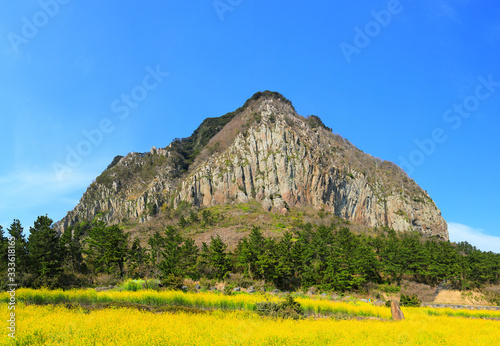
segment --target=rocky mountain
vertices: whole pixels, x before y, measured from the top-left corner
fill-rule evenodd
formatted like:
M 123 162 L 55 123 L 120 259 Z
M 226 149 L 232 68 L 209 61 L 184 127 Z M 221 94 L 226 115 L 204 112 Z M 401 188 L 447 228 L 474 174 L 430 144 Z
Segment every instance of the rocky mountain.
M 165 148 L 153 148 L 148 153 L 130 153 L 124 157 L 117 156 L 104 172 L 90 185 L 77 206 L 56 225 L 61 231 L 78 222 L 99 217 L 109 223 L 146 222 L 167 208 L 174 209 L 186 203 L 201 208 L 217 205 L 243 203 L 254 200 L 270 211 L 285 213 L 291 208 L 312 207 L 368 227 L 387 226 L 397 231 L 415 230 L 423 234 L 448 239 L 447 225 L 430 196 L 393 163 L 374 158 L 358 149 L 347 140 L 334 133 L 316 116 L 303 117 L 297 114 L 291 102 L 278 93 L 266 91 L 256 93 L 239 109 L 218 118 L 207 118 L 190 137 L 175 140 Z

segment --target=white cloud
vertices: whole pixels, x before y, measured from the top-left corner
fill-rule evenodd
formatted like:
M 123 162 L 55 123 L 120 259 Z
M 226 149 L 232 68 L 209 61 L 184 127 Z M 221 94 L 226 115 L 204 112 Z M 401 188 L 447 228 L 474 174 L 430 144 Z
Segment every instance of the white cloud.
M 469 243 L 475 246 L 479 249 L 483 251 L 491 251 L 496 253 L 500 253 L 500 237 L 486 234 L 483 229 L 476 229 L 469 226 L 458 223 L 452 222 L 448 222 L 448 229 L 449 233 L 450 241 L 455 242 L 467 241 Z
M 19 170 L 0 176 L 0 220 L 0 224 L 6 229 L 11 223 L 13 219 L 19 219 L 24 227 L 26 233 L 38 216 L 48 214 L 55 222 L 64 216 L 67 211 L 73 209 L 86 188 L 98 174 L 96 171 L 87 170 L 83 171 L 75 170 L 65 175 L 64 179 L 59 180 L 55 173 L 50 170 Z

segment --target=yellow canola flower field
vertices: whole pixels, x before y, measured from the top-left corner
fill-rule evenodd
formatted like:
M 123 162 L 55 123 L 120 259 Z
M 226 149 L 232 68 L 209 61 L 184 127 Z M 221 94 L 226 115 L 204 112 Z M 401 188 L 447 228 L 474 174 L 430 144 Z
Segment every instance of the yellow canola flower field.
M 330 319 L 276 320 L 261 317 L 252 312 L 236 311 L 217 311 L 207 314 L 169 313 L 150 313 L 127 308 L 96 310 L 87 313 L 82 309 L 68 309 L 62 306 L 38 306 L 19 303 L 16 308 L 16 339 L 12 340 L 4 330 L 0 339 L 1 345 L 257 345 L 451 345 L 500 345 L 500 322 L 490 320 L 461 318 L 442 316 L 430 316 L 416 309 L 405 309 L 406 320 L 398 322 L 375 320 L 344 320 L 338 321 Z M 6 304 L 1 303 L 2 311 L 7 311 Z
M 406 320 L 398 322 L 390 321 L 390 309 L 359 302 L 335 302 L 325 299 L 296 298 L 307 312 L 340 317 L 357 316 L 350 320 L 337 320 L 323 317 L 298 320 L 279 320 L 262 317 L 253 312 L 256 303 L 267 300 L 282 301 L 277 296 L 240 294 L 228 296 L 206 292 L 186 293 L 175 291 L 139 291 L 135 292 L 119 291 L 96 292 L 92 290 L 44 290 L 18 289 L 16 293 L 16 339 L 8 337 L 7 321 L 9 312 L 7 305 L 9 297 L 6 292 L 0 294 L 0 317 L 4 324 L 0 338 L 0 345 L 319 345 L 500 345 L 500 321 L 480 318 L 484 317 L 500 319 L 500 311 L 485 311 L 420 308 L 403 308 Z M 168 312 L 157 313 L 122 307 L 90 310 L 74 306 L 69 309 L 62 305 L 35 305 L 40 304 L 79 303 L 89 307 L 94 303 L 127 302 L 154 306 L 173 305 L 213 310 L 204 313 Z
M 119 302 L 127 302 L 155 306 L 168 305 L 207 309 L 242 310 L 254 310 L 255 304 L 267 300 L 277 302 L 283 299 L 271 295 L 251 294 L 242 293 L 229 296 L 207 292 L 189 293 L 178 291 L 156 291 L 152 290 L 132 291 L 109 291 L 97 292 L 92 289 L 82 290 L 58 290 L 38 289 L 38 290 L 23 288 L 16 290 L 16 300 L 31 304 L 45 304 L 74 303 L 85 304 Z M 342 313 L 357 316 L 391 318 L 390 310 L 384 307 L 377 307 L 370 304 L 358 302 L 335 302 L 325 299 L 295 298 L 307 312 L 321 314 Z M 0 294 L 0 302 L 7 302 L 9 298 L 7 291 Z

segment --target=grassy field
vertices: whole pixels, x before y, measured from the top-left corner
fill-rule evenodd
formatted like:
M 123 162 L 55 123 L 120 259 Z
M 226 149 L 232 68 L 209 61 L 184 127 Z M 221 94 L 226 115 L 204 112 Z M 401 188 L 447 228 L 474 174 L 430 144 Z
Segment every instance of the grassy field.
M 93 289 L 83 290 L 51 290 L 41 289 L 37 290 L 29 289 L 20 289 L 16 291 L 16 301 L 30 304 L 57 304 L 74 303 L 89 306 L 93 304 L 99 304 L 115 302 L 125 302 L 153 306 L 180 306 L 189 308 L 254 311 L 256 303 L 268 300 L 277 302 L 281 300 L 278 296 L 257 294 L 237 293 L 229 296 L 218 293 L 205 292 L 193 293 L 186 293 L 179 291 L 157 291 L 153 290 L 129 291 L 111 291 L 97 292 Z M 343 314 L 355 317 L 374 317 L 390 319 L 391 315 L 389 309 L 360 302 L 335 302 L 325 299 L 319 299 L 301 298 L 295 298 L 302 306 L 305 312 L 309 314 Z M 0 293 L 0 302 L 8 302 L 8 293 Z M 500 311 L 497 316 L 500 317 Z
M 58 291 L 21 289 L 16 292 L 16 340 L 11 340 L 4 327 L 0 340 L 0 344 L 11 345 L 328 345 L 384 345 L 413 344 L 428 345 L 432 344 L 453 345 L 500 345 L 500 321 L 484 319 L 480 317 L 500 318 L 500 312 L 421 308 L 402 308 L 407 320 L 399 322 L 390 321 L 390 309 L 359 302 L 334 302 L 324 299 L 296 298 L 311 316 L 301 320 L 277 320 L 259 316 L 254 311 L 255 303 L 268 299 L 276 301 L 280 298 L 271 296 L 240 294 L 231 296 L 209 293 L 158 292 L 154 291 L 122 292 L 115 291 L 97 292 L 90 290 Z M 154 306 L 180 306 L 200 309 L 197 314 L 180 311 L 160 313 L 121 307 L 95 308 L 99 303 L 124 302 Z M 0 293 L 2 320 L 7 321 L 7 293 Z

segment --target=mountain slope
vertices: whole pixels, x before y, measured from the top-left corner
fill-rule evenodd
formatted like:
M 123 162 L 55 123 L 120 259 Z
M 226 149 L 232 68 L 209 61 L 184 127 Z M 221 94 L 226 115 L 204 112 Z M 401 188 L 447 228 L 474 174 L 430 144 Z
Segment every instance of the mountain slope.
M 77 207 L 57 224 L 63 230 L 76 222 L 92 219 L 98 215 L 107 222 L 118 223 L 134 221 L 145 222 L 166 207 L 175 208 L 186 202 L 198 207 L 232 203 L 244 203 L 256 199 L 265 209 L 284 213 L 289 208 L 308 206 L 324 210 L 356 223 L 370 227 L 387 226 L 399 231 L 415 230 L 427 235 L 435 235 L 448 240 L 447 226 L 434 202 L 406 173 L 392 163 L 375 158 L 362 152 L 341 136 L 334 134 L 315 115 L 305 118 L 297 114 L 291 103 L 280 94 L 266 91 L 257 93 L 236 111 L 217 118 L 207 118 L 190 137 L 176 140 L 164 149 L 152 148 L 149 153 L 131 153 L 124 157 L 117 157 L 86 191 Z

